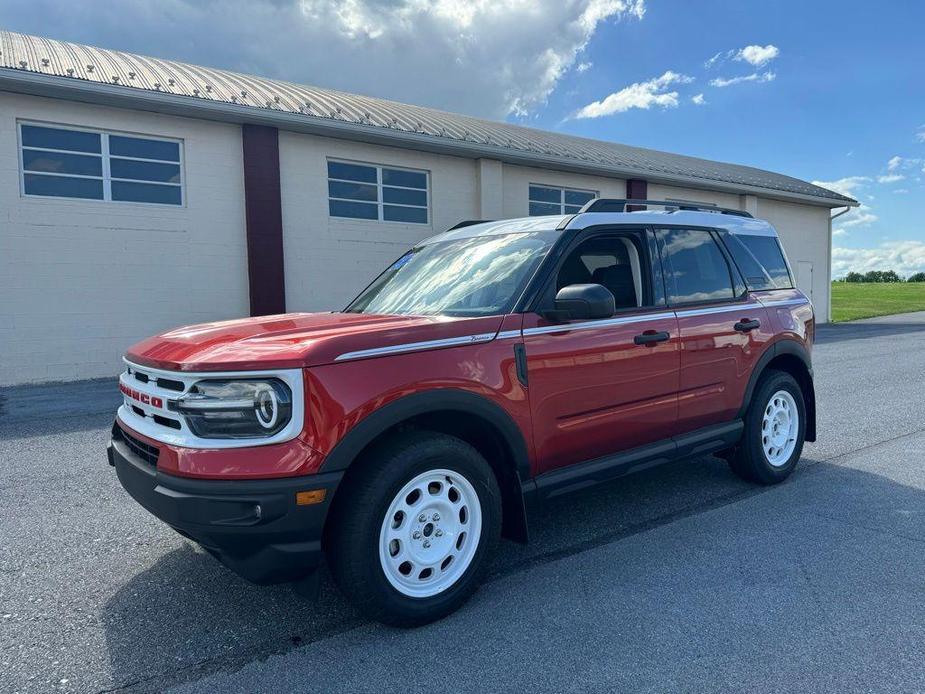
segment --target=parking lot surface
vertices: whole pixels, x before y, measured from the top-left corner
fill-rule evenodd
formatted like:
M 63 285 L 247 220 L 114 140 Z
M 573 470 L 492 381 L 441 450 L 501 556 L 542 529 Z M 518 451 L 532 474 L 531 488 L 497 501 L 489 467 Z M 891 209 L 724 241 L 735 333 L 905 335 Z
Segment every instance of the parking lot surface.
M 491 579 L 461 612 L 429 627 L 403 632 L 362 621 L 326 580 L 318 603 L 304 601 L 287 586 L 258 587 L 247 584 L 141 509 L 121 489 L 103 454 L 118 394 L 112 382 L 0 389 L 0 692 L 78 691 L 433 691 L 921 691 L 925 686 L 925 323 L 924 312 L 820 328 L 814 357 L 819 408 L 819 443 L 807 445 L 798 471 L 786 484 L 766 490 L 739 481 L 716 457 L 676 463 L 558 500 L 532 521 L 530 546 L 502 542 Z

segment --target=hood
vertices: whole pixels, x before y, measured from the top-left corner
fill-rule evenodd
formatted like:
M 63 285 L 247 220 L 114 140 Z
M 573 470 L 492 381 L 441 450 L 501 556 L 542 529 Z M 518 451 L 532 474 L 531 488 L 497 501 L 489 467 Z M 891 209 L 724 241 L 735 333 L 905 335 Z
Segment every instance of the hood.
M 299 368 L 331 363 L 340 355 L 356 351 L 494 332 L 501 328 L 502 317 L 474 318 L 454 318 L 442 316 L 407 316 L 342 313 L 294 313 L 201 324 L 180 328 L 143 340 L 129 349 L 125 358 L 140 365 L 169 370 L 190 371 L 224 371 Z

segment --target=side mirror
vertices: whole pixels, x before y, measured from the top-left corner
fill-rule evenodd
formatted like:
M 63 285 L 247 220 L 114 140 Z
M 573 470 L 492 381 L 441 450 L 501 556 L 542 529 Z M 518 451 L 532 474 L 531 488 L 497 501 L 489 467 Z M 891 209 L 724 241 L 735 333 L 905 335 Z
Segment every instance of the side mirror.
M 555 300 L 555 318 L 562 320 L 591 320 L 609 318 L 615 314 L 615 300 L 613 294 L 604 286 L 597 284 L 575 284 L 564 287 L 558 291 Z

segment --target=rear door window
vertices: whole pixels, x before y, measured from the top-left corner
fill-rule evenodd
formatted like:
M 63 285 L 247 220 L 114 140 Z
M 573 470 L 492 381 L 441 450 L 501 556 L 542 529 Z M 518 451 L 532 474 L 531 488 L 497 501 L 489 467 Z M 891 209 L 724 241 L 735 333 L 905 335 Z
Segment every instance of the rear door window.
M 725 234 L 724 240 L 732 258 L 744 276 L 748 289 L 759 290 L 793 288 L 793 282 L 778 239 L 772 236 Z
M 667 229 L 656 231 L 663 262 L 669 303 L 676 304 L 731 300 L 736 297 L 729 265 L 712 232 L 706 230 L 688 229 Z

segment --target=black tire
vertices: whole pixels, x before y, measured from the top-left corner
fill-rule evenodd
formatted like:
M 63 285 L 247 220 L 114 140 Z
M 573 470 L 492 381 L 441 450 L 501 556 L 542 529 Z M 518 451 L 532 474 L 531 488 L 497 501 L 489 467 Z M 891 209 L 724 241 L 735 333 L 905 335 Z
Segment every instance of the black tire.
M 396 436 L 375 447 L 351 466 L 343 488 L 338 494 L 326 541 L 326 554 L 335 581 L 346 596 L 366 617 L 394 626 L 411 627 L 435 621 L 457 610 L 475 591 L 483 579 L 499 540 L 502 516 L 500 491 L 491 467 L 478 451 L 464 441 L 444 434 L 422 431 L 410 431 Z M 457 581 L 442 592 L 430 597 L 411 597 L 400 592 L 388 580 L 379 560 L 379 540 L 383 521 L 392 501 L 405 485 L 418 475 L 433 469 L 447 469 L 461 474 L 475 488 L 482 514 L 481 536 L 470 564 Z
M 797 381 L 788 373 L 770 369 L 761 379 L 756 388 L 745 419 L 742 439 L 728 460 L 731 469 L 739 476 L 747 481 L 765 485 L 777 484 L 785 480 L 795 468 L 802 452 L 806 429 L 806 416 L 805 403 L 801 389 Z M 798 415 L 797 435 L 794 450 L 784 463 L 776 466 L 770 463 L 764 449 L 762 427 L 763 415 L 772 398 L 779 391 L 786 391 L 793 397 Z

